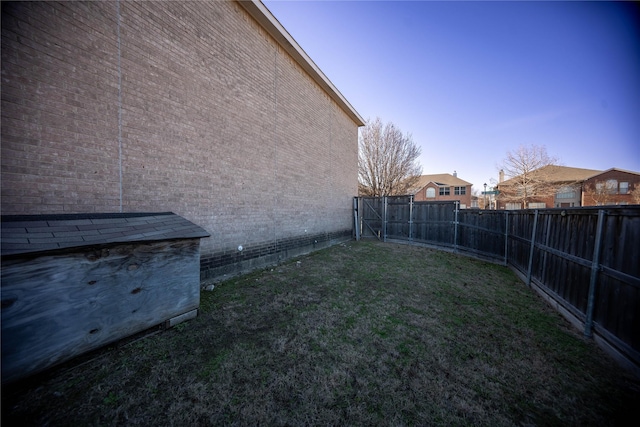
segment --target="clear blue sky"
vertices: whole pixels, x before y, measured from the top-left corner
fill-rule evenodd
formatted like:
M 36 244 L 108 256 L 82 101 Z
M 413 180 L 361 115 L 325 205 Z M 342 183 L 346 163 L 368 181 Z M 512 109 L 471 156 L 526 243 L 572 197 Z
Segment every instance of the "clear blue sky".
M 472 183 L 476 190 L 497 177 L 497 168 L 507 153 L 521 145 L 542 145 L 565 166 L 604 170 L 614 167 L 640 172 L 640 33 L 639 8 L 632 3 L 584 2 L 284 1 L 264 0 L 268 8 L 365 120 L 379 116 L 385 122 L 391 121 L 412 137 L 422 150 L 420 161 L 424 174 L 458 172 L 459 177 Z

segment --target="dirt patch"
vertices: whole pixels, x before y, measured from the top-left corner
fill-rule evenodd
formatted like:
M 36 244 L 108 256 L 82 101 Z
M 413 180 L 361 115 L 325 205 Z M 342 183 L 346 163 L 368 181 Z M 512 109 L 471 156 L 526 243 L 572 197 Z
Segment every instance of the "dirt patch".
M 3 422 L 22 425 L 253 425 L 352 424 L 416 425 L 622 425 L 639 401 L 638 383 L 617 367 L 601 350 L 584 338 L 504 267 L 426 248 L 373 242 L 349 242 L 281 265 L 225 282 L 202 294 L 200 316 L 163 333 L 102 352 L 100 356 L 79 365 L 65 367 L 3 390 Z

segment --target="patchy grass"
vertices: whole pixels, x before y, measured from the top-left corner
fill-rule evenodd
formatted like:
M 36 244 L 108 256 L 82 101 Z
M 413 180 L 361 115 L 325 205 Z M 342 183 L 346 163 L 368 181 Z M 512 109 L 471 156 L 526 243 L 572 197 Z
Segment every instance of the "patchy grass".
M 351 242 L 312 254 L 273 268 L 240 277 L 218 285 L 213 292 L 203 292 L 199 317 L 160 334 L 102 352 L 98 357 L 82 364 L 68 366 L 2 391 L 3 422 L 24 427 L 32 425 L 487 425 L 622 425 L 636 410 L 640 395 L 637 381 L 625 374 L 591 342 L 586 340 L 505 268 L 452 254 L 419 247 L 371 242 Z

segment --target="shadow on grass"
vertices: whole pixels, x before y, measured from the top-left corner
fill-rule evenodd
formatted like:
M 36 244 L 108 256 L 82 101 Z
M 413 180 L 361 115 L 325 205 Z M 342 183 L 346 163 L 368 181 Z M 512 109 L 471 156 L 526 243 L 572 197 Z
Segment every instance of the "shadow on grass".
M 623 425 L 639 402 L 638 382 L 616 366 L 594 343 L 586 340 L 536 295 L 526 288 L 509 269 L 456 255 L 419 247 L 371 242 L 349 242 L 274 267 L 219 284 L 213 292 L 203 292 L 199 317 L 165 332 L 102 352 L 89 362 L 65 367 L 3 390 L 3 422 L 19 425 L 316 425 Z

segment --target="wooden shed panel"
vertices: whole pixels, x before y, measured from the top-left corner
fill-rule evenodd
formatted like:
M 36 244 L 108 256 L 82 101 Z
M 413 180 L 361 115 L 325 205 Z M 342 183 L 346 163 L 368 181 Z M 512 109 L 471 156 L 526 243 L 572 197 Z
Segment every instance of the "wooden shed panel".
M 38 257 L 25 263 L 18 259 L 3 261 L 2 300 L 2 381 L 8 381 L 46 368 L 88 351 L 159 324 L 172 317 L 199 308 L 199 239 L 184 239 L 178 240 L 131 244 L 121 244 L 69 253 Z

